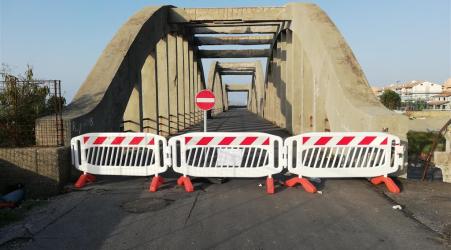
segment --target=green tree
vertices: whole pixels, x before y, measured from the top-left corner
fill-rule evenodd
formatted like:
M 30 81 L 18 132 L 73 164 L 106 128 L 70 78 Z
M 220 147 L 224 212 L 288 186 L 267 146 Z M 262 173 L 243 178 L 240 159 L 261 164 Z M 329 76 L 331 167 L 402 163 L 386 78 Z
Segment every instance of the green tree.
M 399 95 L 400 94 L 398 94 L 392 90 L 384 90 L 383 94 L 380 97 L 380 101 L 381 101 L 383 105 L 389 109 L 393 110 L 397 108 L 401 105 L 401 99 Z
M 57 112 L 56 107 L 61 104 L 62 107 L 66 106 L 66 99 L 63 97 L 51 96 L 48 100 L 47 99 L 45 111 L 46 109 L 46 115 L 53 114 Z
M 2 85 L 0 89 L 0 146 L 22 146 L 33 145 L 35 141 L 35 120 L 39 117 L 49 114 L 54 113 L 54 106 L 56 99 L 51 97 L 47 100 L 50 92 L 47 86 L 44 85 L 34 79 L 32 67 L 28 65 L 24 76 L 14 76 L 10 74 L 7 66 L 3 65 L 2 74 L 3 78 Z M 65 102 L 64 98 L 61 100 Z

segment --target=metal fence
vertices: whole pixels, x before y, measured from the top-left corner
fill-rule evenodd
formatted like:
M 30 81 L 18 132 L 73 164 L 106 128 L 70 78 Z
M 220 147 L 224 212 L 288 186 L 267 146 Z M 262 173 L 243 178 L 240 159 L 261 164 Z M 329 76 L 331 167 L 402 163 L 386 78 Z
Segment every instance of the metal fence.
M 41 141 L 40 146 L 62 146 L 64 142 L 62 114 L 62 109 L 65 103 L 65 99 L 61 95 L 61 80 L 23 80 L 7 75 L 0 83 L 0 147 L 23 147 L 36 145 L 36 137 L 39 136 Z M 46 115 L 45 126 L 36 126 L 37 119 Z

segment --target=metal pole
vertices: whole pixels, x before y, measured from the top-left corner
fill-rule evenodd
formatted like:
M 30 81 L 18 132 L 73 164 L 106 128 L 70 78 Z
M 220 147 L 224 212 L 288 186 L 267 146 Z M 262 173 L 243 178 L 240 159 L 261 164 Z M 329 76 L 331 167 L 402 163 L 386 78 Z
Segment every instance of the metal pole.
M 207 132 L 207 111 L 204 110 L 204 132 Z

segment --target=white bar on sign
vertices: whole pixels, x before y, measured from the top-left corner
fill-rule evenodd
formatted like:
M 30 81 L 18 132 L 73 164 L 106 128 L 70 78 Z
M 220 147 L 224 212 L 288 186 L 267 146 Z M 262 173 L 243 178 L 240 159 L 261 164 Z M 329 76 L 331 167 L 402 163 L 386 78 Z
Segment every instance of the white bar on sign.
M 196 98 L 196 102 L 201 103 L 214 103 L 214 98 Z

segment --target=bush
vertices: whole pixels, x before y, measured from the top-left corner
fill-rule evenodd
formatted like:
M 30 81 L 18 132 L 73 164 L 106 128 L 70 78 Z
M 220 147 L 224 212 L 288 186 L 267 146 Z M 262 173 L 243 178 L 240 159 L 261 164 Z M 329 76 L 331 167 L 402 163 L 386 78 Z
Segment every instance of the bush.
M 411 157 L 416 158 L 421 156 L 421 155 L 425 156 L 431 151 L 433 143 L 437 135 L 437 132 L 415 132 L 411 131 L 407 133 L 408 145 L 408 150 L 409 158 Z M 436 149 L 438 151 L 443 151 L 445 146 L 445 138 L 441 135 L 440 135 Z
M 17 77 L 11 75 L 4 67 L 2 72 L 3 78 L 2 85 L 0 91 L 0 146 L 27 146 L 35 144 L 35 120 L 39 117 L 51 114 L 55 112 L 54 105 L 56 101 L 56 97 L 49 97 L 50 91 L 48 87 L 40 82 L 33 79 L 33 73 L 32 68 L 28 66 L 24 77 L 21 76 Z M 61 101 L 65 102 L 64 97 Z

